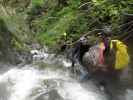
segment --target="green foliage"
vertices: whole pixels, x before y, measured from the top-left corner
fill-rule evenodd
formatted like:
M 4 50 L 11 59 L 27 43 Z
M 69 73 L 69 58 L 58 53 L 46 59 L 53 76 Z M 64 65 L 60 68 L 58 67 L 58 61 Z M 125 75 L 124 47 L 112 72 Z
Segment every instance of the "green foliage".
M 32 2 L 33 6 L 40 5 L 42 5 L 44 2 L 44 0 L 32 0 Z
M 15 46 L 15 49 L 20 50 L 22 50 L 24 46 L 23 45 L 23 44 L 19 42 L 14 38 L 11 40 L 11 44 L 14 48 Z
M 105 26 L 110 26 L 114 28 L 120 24 L 121 22 L 121 17 L 123 12 L 128 12 L 132 13 L 133 11 L 131 8 L 130 3 L 132 3 L 133 0 L 88 0 L 63 0 L 65 1 L 59 0 L 32 0 L 33 5 L 39 5 L 43 8 L 45 8 L 45 12 L 41 16 L 37 17 L 31 22 L 33 26 L 33 29 L 37 29 L 35 37 L 41 42 L 41 43 L 54 46 L 61 38 L 62 36 L 66 31 L 68 37 L 68 41 L 72 40 L 73 41 L 77 39 L 83 34 L 93 29 L 99 28 L 103 28 Z M 33 15 L 36 16 L 38 15 Z
M 55 9 L 54 10 L 55 6 L 54 4 L 53 9 L 48 10 L 48 13 L 47 14 L 43 14 L 45 15 L 40 17 L 41 18 L 38 18 L 31 23 L 35 26 L 33 27 L 36 28 L 38 30 L 36 36 L 41 43 L 44 43 L 48 45 L 52 45 L 56 43 L 56 42 L 65 31 L 66 33 L 66 31 L 70 25 L 70 24 L 72 21 L 72 20 L 76 19 L 76 16 L 74 10 L 72 8 L 74 7 L 69 8 L 71 7 L 65 7 L 61 9 Z M 50 8 L 52 8 L 51 6 Z M 39 25 L 39 29 L 38 27 Z M 40 30 L 41 29 L 43 30 Z

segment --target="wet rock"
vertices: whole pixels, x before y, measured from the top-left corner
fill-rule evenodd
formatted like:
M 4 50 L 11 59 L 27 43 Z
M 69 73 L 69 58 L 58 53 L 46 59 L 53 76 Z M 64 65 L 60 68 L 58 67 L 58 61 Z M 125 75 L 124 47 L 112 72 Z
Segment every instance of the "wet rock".
M 47 92 L 41 95 L 37 98 L 34 100 L 63 100 L 63 98 L 58 94 L 57 90 L 53 89 L 55 90 L 51 90 L 50 92 Z

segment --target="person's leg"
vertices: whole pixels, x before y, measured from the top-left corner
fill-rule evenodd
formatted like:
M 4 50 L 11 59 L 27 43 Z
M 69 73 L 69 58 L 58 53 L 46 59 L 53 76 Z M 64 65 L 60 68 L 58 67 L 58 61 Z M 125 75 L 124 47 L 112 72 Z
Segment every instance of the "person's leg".
M 91 76 L 90 71 L 89 73 L 87 69 L 86 71 L 86 69 L 82 67 L 80 70 L 81 75 L 80 76 L 80 80 L 81 82 L 84 81 L 88 80 L 92 78 L 92 74 Z

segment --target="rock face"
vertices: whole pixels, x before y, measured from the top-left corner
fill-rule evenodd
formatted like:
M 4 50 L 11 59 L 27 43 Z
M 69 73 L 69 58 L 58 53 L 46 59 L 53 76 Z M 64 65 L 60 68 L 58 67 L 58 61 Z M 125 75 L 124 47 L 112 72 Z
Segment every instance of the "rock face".
M 28 7 L 30 3 L 31 0 L 2 0 L 1 3 L 6 6 L 8 6 L 12 8 L 16 8 L 14 9 L 18 8 L 20 9 L 23 8 L 24 9 Z
M 0 3 L 0 61 L 9 61 L 15 63 L 13 62 L 18 62 L 17 56 L 20 54 L 17 50 L 22 53 L 20 50 L 25 49 L 27 52 L 26 43 L 28 43 L 31 39 L 32 41 L 30 31 L 27 24 L 26 23 L 26 19 L 25 21 L 26 16 L 26 12 L 25 12 L 28 8 L 30 4 L 31 0 L 1 0 Z
M 12 33 L 8 28 L 4 20 L 2 19 L 0 19 L 0 61 L 7 61 L 11 63 L 18 64 L 16 63 L 21 63 L 23 59 L 19 56 L 23 56 L 21 55 L 26 56 L 26 55 L 28 56 L 30 55 L 26 54 L 26 51 L 24 54 L 24 50 L 22 54 L 22 51 L 17 52 L 19 51 L 16 50 L 20 48 L 16 46 L 19 45 L 21 46 L 21 42 L 20 44 L 19 41 L 16 41 L 20 38 L 15 37 L 14 33 L 13 35 Z
M 27 1 L 23 0 L 3 0 L 3 1 L 0 5 L 0 18 L 4 20 L 7 26 L 7 27 L 11 32 L 13 34 L 19 38 L 19 39 L 23 41 L 23 40 L 25 41 L 29 36 L 30 31 L 28 27 L 27 27 L 28 25 L 26 23 L 26 15 L 25 11 L 29 8 L 27 8 L 30 2 L 30 0 L 25 0 Z
M 1 56 L 6 56 L 8 51 L 11 47 L 12 34 L 11 33 L 7 28 L 4 21 L 1 19 L 0 20 L 0 46 Z

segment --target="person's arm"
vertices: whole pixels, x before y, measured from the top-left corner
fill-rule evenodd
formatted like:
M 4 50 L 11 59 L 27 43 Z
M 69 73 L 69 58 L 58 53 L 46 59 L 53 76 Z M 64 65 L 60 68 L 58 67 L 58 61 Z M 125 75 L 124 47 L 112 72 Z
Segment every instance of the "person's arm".
M 79 42 L 77 42 L 74 47 L 72 53 L 72 66 L 74 66 L 76 57 L 76 55 L 78 55 L 81 45 L 81 43 Z

